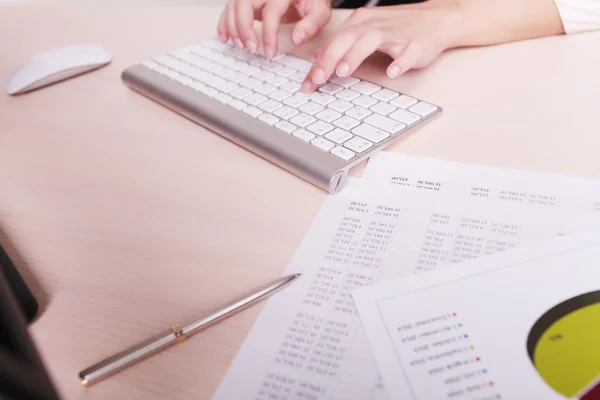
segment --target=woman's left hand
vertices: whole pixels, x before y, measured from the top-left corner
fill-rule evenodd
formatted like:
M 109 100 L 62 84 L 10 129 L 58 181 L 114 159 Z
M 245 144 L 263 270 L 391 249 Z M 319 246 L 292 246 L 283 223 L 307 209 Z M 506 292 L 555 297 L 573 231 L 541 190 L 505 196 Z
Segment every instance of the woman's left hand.
M 462 17 L 458 0 L 430 0 L 423 3 L 396 6 L 365 8 L 357 9 L 344 23 L 333 37 L 316 52 L 316 59 L 302 86 L 302 91 L 306 93 L 313 92 L 320 85 L 326 82 L 333 73 L 342 77 L 351 75 L 366 58 L 376 51 L 387 53 L 393 60 L 387 69 L 387 75 L 391 78 L 395 78 L 410 69 L 427 67 L 445 50 L 453 46 L 454 41 L 459 34 L 458 30 Z

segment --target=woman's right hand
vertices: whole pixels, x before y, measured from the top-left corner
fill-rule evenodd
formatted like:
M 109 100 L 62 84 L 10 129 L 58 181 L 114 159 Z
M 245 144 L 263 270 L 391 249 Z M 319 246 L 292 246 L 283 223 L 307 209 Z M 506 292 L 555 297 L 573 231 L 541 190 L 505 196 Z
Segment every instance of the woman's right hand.
M 317 33 L 331 18 L 331 0 L 228 0 L 226 7 L 219 20 L 218 29 L 220 41 L 227 42 L 230 38 L 238 49 L 246 49 L 253 54 L 259 47 L 260 41 L 253 26 L 254 20 L 259 20 L 263 22 L 263 34 L 262 40 L 265 57 L 270 59 L 278 53 L 278 31 L 281 23 L 295 23 L 292 33 L 292 42 L 296 47 L 305 43 Z

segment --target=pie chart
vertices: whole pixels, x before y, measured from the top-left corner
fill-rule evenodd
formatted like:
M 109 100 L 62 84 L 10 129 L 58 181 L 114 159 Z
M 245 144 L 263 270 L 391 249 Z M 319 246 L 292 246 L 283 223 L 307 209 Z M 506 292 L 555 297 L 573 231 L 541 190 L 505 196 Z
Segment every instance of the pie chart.
M 582 294 L 564 301 L 556 305 L 543 314 L 531 328 L 527 341 L 527 351 L 534 366 L 543 380 L 557 392 L 569 399 L 592 400 L 600 400 L 600 290 Z

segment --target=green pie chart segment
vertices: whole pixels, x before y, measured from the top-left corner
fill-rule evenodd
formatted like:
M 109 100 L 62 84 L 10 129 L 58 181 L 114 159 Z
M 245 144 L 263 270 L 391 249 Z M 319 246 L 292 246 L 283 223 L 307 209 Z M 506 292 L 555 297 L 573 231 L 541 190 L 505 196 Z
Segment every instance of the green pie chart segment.
M 584 294 L 568 300 L 554 307 L 543 315 L 532 328 L 528 340 L 528 351 L 533 364 L 544 381 L 556 391 L 568 398 L 578 398 L 591 390 L 594 384 L 600 384 L 600 291 Z

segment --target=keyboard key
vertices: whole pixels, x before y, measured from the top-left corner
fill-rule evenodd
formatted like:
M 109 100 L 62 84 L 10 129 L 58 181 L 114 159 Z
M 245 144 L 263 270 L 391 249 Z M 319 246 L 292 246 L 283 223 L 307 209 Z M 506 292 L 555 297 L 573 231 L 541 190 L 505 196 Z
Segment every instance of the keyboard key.
M 283 103 L 294 108 L 298 108 L 308 102 L 310 98 L 309 96 L 301 93 L 298 93 L 284 100 L 283 99 Z
M 360 123 L 359 121 L 353 118 L 346 116 L 344 116 L 340 118 L 333 122 L 334 125 L 342 129 L 346 130 L 350 130 L 355 127 L 359 125 Z
M 244 97 L 244 102 L 245 102 L 251 105 L 256 106 L 266 101 L 267 101 L 267 97 L 263 95 L 256 93 L 254 93 L 246 97 Z
M 225 80 L 219 77 L 215 76 L 208 78 L 205 81 L 205 83 L 213 87 L 217 88 L 224 83 L 225 83 Z
M 299 72 L 287 77 L 291 80 L 298 83 L 302 83 L 305 79 L 306 77 L 306 73 L 300 72 Z
M 351 89 L 364 95 L 370 95 L 380 90 L 382 88 L 381 87 L 371 83 L 363 81 L 360 82 L 351 86 Z
M 353 104 L 360 106 L 364 108 L 368 108 L 372 106 L 377 103 L 377 100 L 373 99 L 373 98 L 366 95 L 362 95 L 353 100 Z
M 273 62 L 269 62 L 271 63 L 262 66 L 262 69 L 273 73 L 279 69 L 282 68 L 286 68 L 280 64 Z
M 234 99 L 232 97 L 226 94 L 220 93 L 219 93 L 215 95 L 214 98 L 215 99 L 225 104 Z
M 262 67 L 271 63 L 270 61 L 264 58 L 260 57 L 256 57 L 249 63 L 252 65 L 259 66 L 257 67 Z
M 286 91 L 282 90 L 276 90 L 268 94 L 268 97 L 278 101 L 281 101 L 291 96 L 292 94 Z
M 266 81 L 274 77 L 274 73 L 262 70 L 261 71 L 253 75 L 252 76 L 257 79 L 264 81 Z
M 346 112 L 346 116 L 347 115 L 358 120 L 361 120 L 372 114 L 372 112 L 364 108 L 358 106 L 354 106 L 354 107 Z
M 320 136 L 325 134 L 334 129 L 334 126 L 325 122 L 321 121 L 317 121 L 311 125 L 307 126 L 307 130 Z
M 209 87 L 206 86 L 202 88 L 201 87 L 200 92 L 210 97 L 212 97 L 217 94 L 219 93 L 216 89 Z
M 352 138 L 353 136 L 351 133 L 341 129 L 336 128 L 332 131 L 326 134 L 325 137 L 326 138 L 338 144 L 341 144 L 346 141 Z
M 269 79 L 268 83 L 274 86 L 278 87 L 289 82 L 289 79 L 279 75 L 275 75 L 273 78 Z
M 309 142 L 316 137 L 315 135 L 303 129 L 298 129 L 292 133 L 292 135 L 306 142 Z
M 400 108 L 407 109 L 418 102 L 418 100 L 408 96 L 404 95 L 400 95 L 400 96 L 392 100 L 390 103 L 392 105 Z
M 369 141 L 359 137 L 355 137 L 351 139 L 344 143 L 344 147 L 345 147 L 357 153 L 361 153 L 373 146 L 373 143 Z
M 375 143 L 378 143 L 386 139 L 391 135 L 384 131 L 367 124 L 362 124 L 357 127 L 353 129 L 352 133 L 368 140 Z
M 378 114 L 374 114 L 364 119 L 364 122 L 371 125 L 375 127 L 383 130 L 391 134 L 394 134 L 400 131 L 406 127 L 406 125 L 402 123 L 380 115 Z
M 267 83 L 262 83 L 262 84 L 258 86 L 253 88 L 254 91 L 261 94 L 266 95 L 276 90 L 276 87 L 273 86 Z
M 197 91 L 200 91 L 203 87 L 204 89 L 205 85 L 199 82 L 192 82 L 190 85 L 190 87 Z
M 261 71 L 261 69 L 253 65 L 246 64 L 246 65 L 239 69 L 238 71 L 247 75 L 250 76 L 256 73 Z
M 332 155 L 334 155 L 346 161 L 347 161 L 355 157 L 355 153 L 343 147 L 337 146 L 330 151 Z
M 261 85 L 262 82 L 259 80 L 252 77 L 250 77 L 240 80 L 239 85 L 245 87 L 249 89 L 253 89 L 253 88 L 258 86 Z
M 298 71 L 295 69 L 287 67 L 283 67 L 276 70 L 275 71 L 276 74 L 287 78 L 297 73 Z
M 283 107 L 281 103 L 274 100 L 269 100 L 259 105 L 259 108 L 269 113 L 273 113 L 276 110 Z
M 307 73 L 309 72 L 312 66 L 312 63 L 306 60 L 295 57 L 296 56 L 286 55 L 277 60 L 277 62 L 288 67 L 290 67 L 302 72 Z
M 299 114 L 297 110 L 287 106 L 283 106 L 275 111 L 273 114 L 278 117 L 282 119 L 287 120 Z
M 287 133 L 290 133 L 296 130 L 297 128 L 296 126 L 286 121 L 281 121 L 273 125 L 277 128 Z
M 256 118 L 257 117 L 263 113 L 260 109 L 257 108 L 252 106 L 249 106 L 241 110 L 245 113 L 251 116 Z
M 345 89 L 341 91 L 337 93 L 336 92 L 336 97 L 347 101 L 351 101 L 360 96 L 360 94 L 359 93 L 349 89 Z
M 325 109 L 325 110 L 317 114 L 316 115 L 317 118 L 326 122 L 332 122 L 336 120 L 341 117 L 342 117 L 342 114 L 336 111 L 329 109 Z
M 228 93 L 234 90 L 239 88 L 240 87 L 236 84 L 232 82 L 228 82 L 226 81 L 218 87 L 219 90 L 224 93 Z
M 279 118 L 276 117 L 270 114 L 264 113 L 258 117 L 258 119 L 270 125 L 274 125 L 280 121 Z
M 230 69 L 225 68 L 224 71 L 223 78 L 237 84 L 242 79 L 246 78 L 246 75 L 237 72 L 231 69 Z
M 339 99 L 329 104 L 328 107 L 334 110 L 342 113 L 352 108 L 353 106 L 352 104 L 344 100 Z
M 227 103 L 230 106 L 238 110 L 242 110 L 243 108 L 247 107 L 247 104 L 240 100 L 237 100 L 235 99 Z
M 311 101 L 304 105 L 299 108 L 300 111 L 310 115 L 314 115 L 319 112 L 325 109 L 324 108 L 324 107 L 318 104 Z
M 311 99 L 312 101 L 321 105 L 325 106 L 336 100 L 337 99 L 333 96 L 328 94 L 317 92 L 316 92 L 311 95 Z
M 302 128 L 306 127 L 307 125 L 311 124 L 317 120 L 313 117 L 306 114 L 301 113 L 296 116 L 290 119 L 290 122 Z
M 378 102 L 378 103 L 374 105 L 369 109 L 379 114 L 383 115 L 387 115 L 397 109 L 396 107 L 390 104 L 383 102 Z
M 385 88 L 378 91 L 372 95 L 372 97 L 378 100 L 385 102 L 387 102 L 399 96 L 399 93 L 396 92 Z
M 334 73 L 329 79 L 329 81 L 342 86 L 345 88 L 348 88 L 353 85 L 361 81 L 357 78 L 353 77 L 340 77 L 338 76 Z
M 301 87 L 301 84 L 296 82 L 287 82 L 289 83 L 282 84 L 280 87 L 280 89 L 284 90 L 291 93 L 295 93 L 299 91 Z
M 251 95 L 253 92 L 249 89 L 242 87 L 239 88 L 234 90 L 229 93 L 232 97 L 234 97 L 238 99 L 242 99 L 247 96 Z
M 323 138 L 319 137 L 314 139 L 310 142 L 310 143 L 320 149 L 326 151 L 328 151 L 335 147 L 334 143 L 331 142 Z
M 428 103 L 421 101 L 420 102 L 413 106 L 409 108 L 410 111 L 424 117 L 436 111 L 437 107 Z
M 416 122 L 421 118 L 420 116 L 409 111 L 407 111 L 403 109 L 399 109 L 389 115 L 389 119 L 390 118 L 403 123 L 407 125 L 410 125 Z
M 345 89 L 341 86 L 334 83 L 327 83 L 319 88 L 320 92 L 329 94 L 333 95 Z

